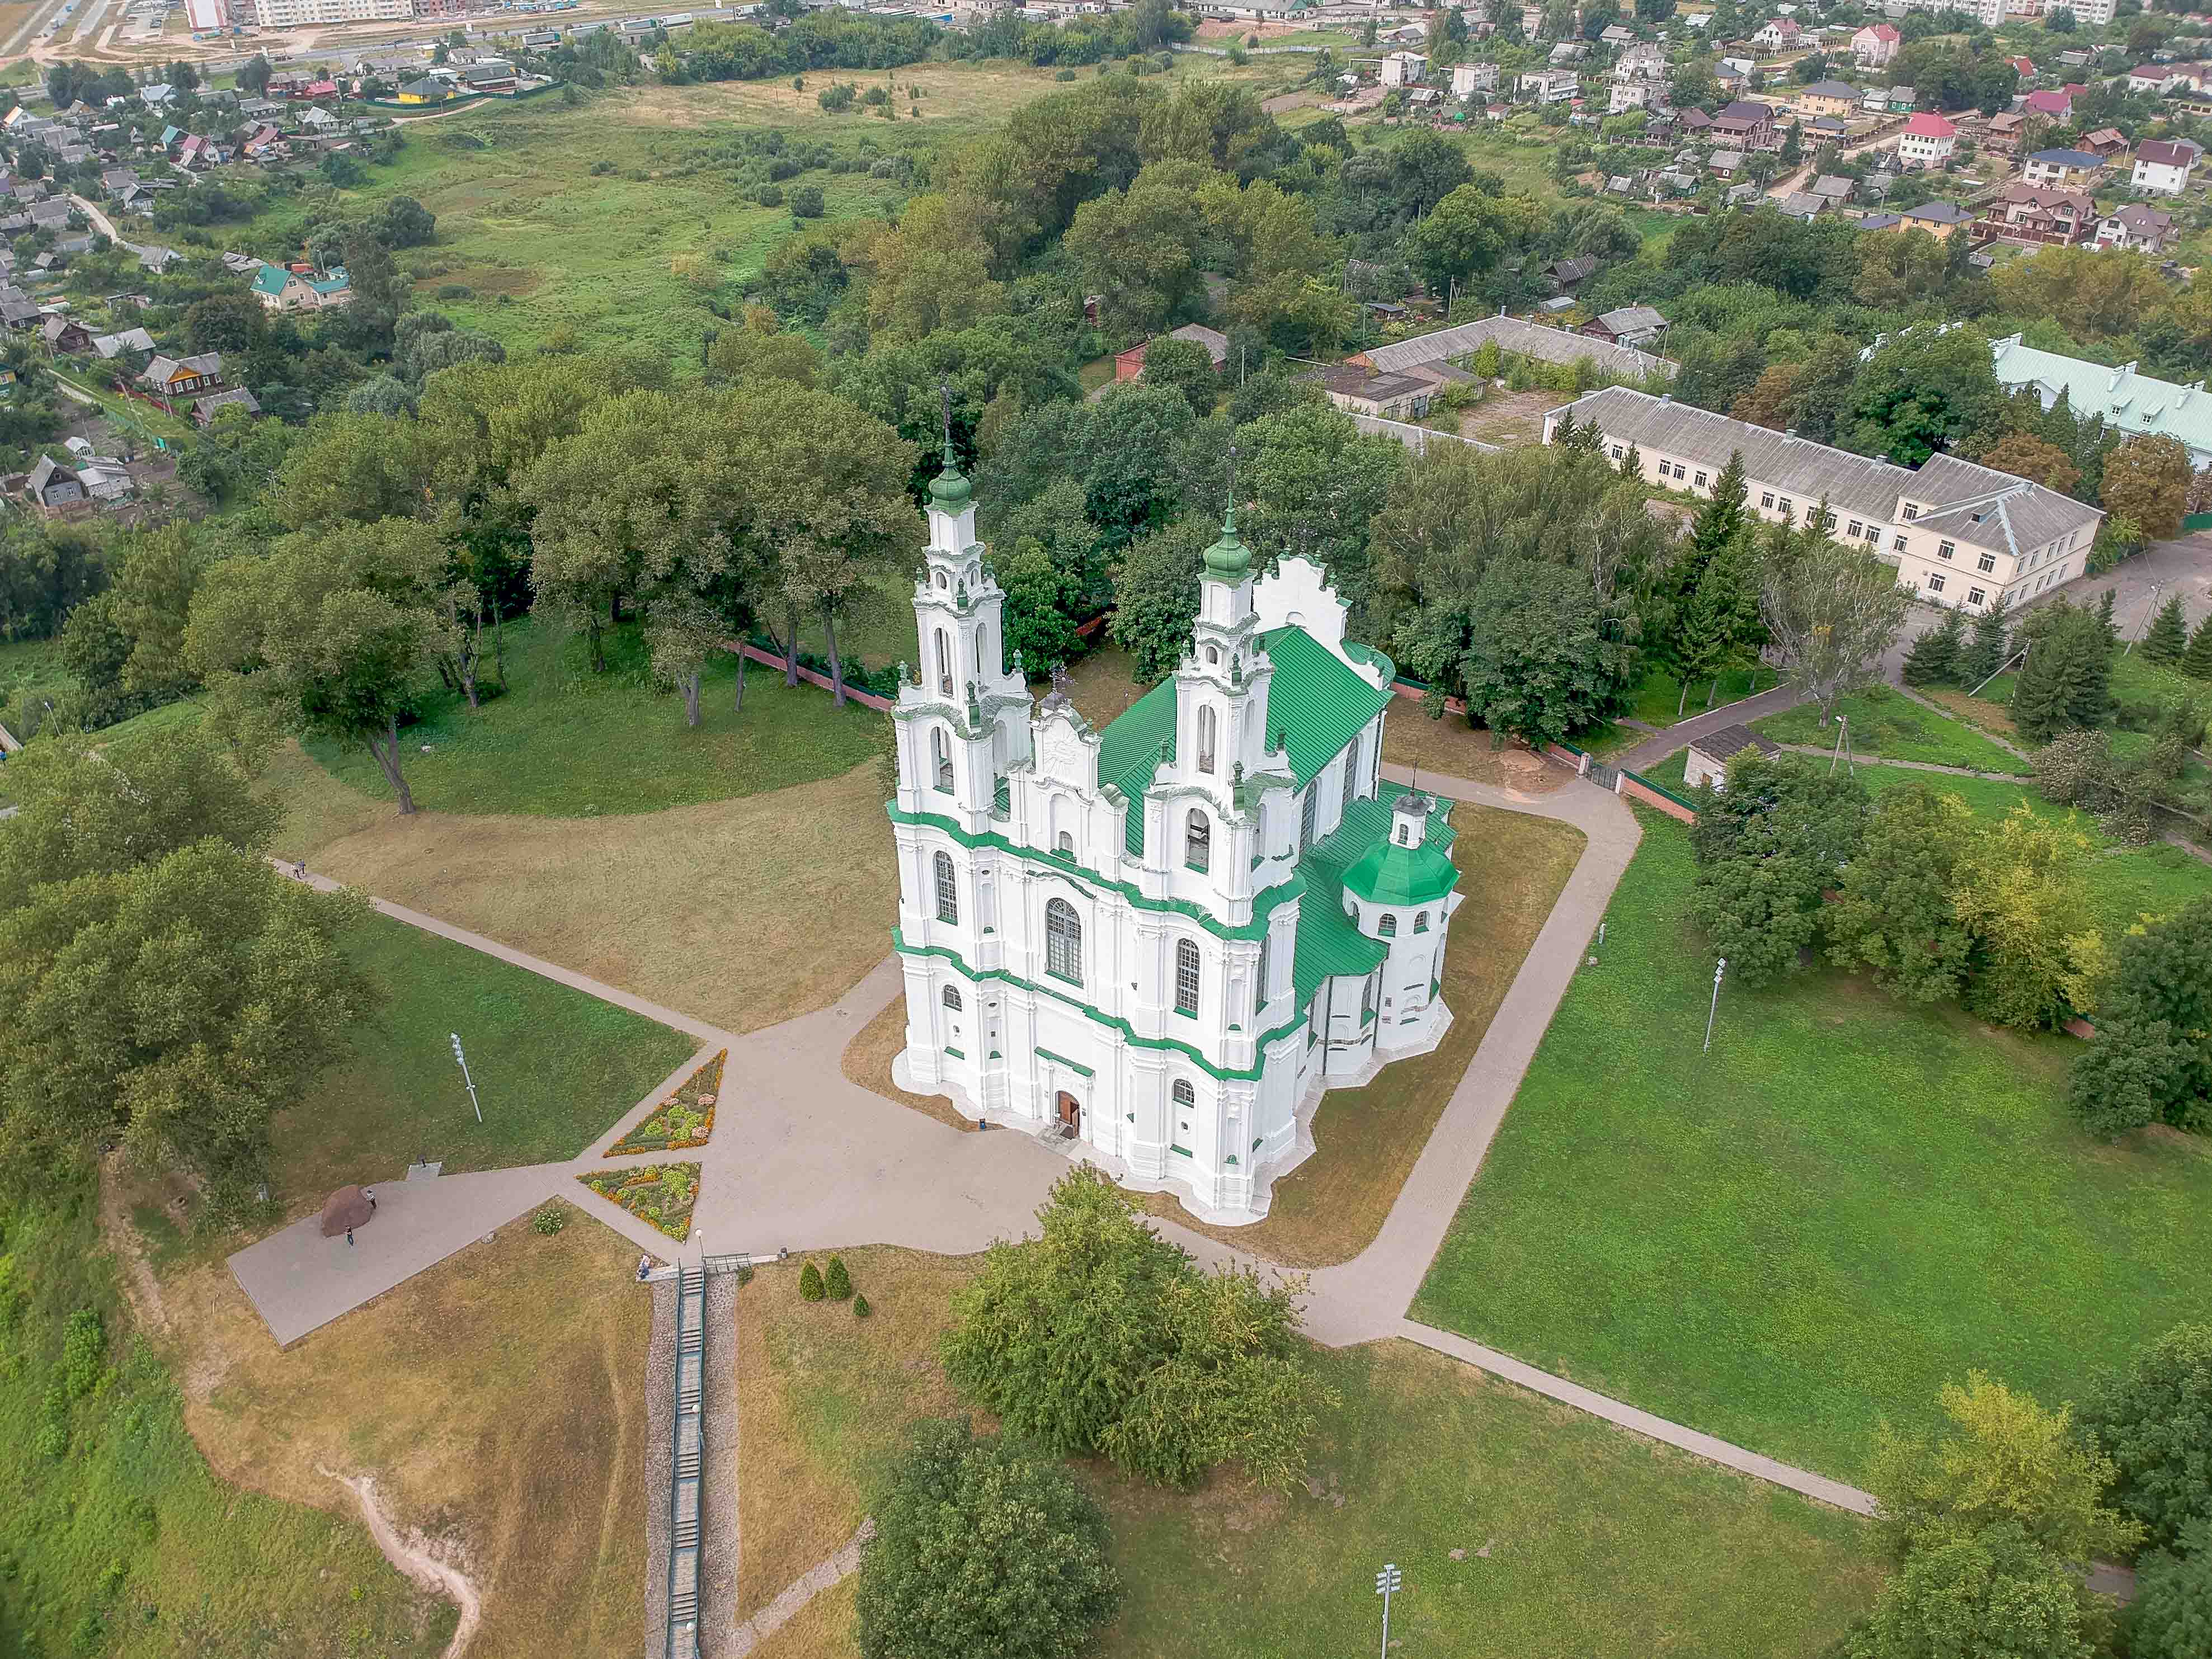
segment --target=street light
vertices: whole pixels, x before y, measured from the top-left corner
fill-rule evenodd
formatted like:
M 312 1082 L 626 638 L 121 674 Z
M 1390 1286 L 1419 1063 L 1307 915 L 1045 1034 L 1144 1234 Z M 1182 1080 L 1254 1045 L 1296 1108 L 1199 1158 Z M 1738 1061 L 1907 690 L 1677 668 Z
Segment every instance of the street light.
M 1388 1564 L 1376 1577 L 1376 1593 L 1382 1598 L 1382 1655 L 1387 1659 L 1389 1643 L 1389 1630 L 1390 1596 L 1402 1586 L 1401 1570 L 1394 1564 Z
M 1703 1051 L 1709 1053 L 1717 1012 L 1717 997 L 1726 967 L 1725 957 L 1717 958 L 1714 978 L 1711 1003 Z
M 480 1105 L 465 1058 L 461 1040 L 457 1034 L 452 1034 L 451 1038 L 453 1054 L 463 1073 L 465 1085 L 476 1113 L 477 1120 L 481 1126 L 483 1121 Z

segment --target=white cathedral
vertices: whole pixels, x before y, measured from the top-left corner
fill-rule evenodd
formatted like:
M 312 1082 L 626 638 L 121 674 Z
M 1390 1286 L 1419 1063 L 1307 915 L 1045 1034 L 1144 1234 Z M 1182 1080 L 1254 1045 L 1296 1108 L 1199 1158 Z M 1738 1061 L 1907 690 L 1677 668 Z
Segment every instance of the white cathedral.
M 1432 1049 L 1452 1018 L 1439 995 L 1448 922 L 1459 904 L 1447 804 L 1381 781 L 1378 767 L 1394 668 L 1385 656 L 1344 639 L 1345 608 L 1314 564 L 1291 557 L 1256 583 L 1231 514 L 1206 562 L 1194 643 L 1175 674 L 1098 732 L 1057 691 L 1036 706 L 1004 651 L 1002 597 L 976 540 L 971 491 L 948 451 L 928 506 L 929 549 L 914 596 L 921 647 L 919 683 L 902 683 L 896 710 L 899 788 L 890 809 L 899 863 L 900 909 L 894 940 L 906 980 L 906 1045 L 893 1070 L 902 1088 L 949 1097 L 968 1115 L 1040 1133 L 1138 1190 L 1172 1190 L 1210 1223 L 1252 1223 L 1267 1213 L 1273 1180 L 1313 1152 L 1312 1115 L 1325 1089 L 1365 1083 L 1387 1061 Z

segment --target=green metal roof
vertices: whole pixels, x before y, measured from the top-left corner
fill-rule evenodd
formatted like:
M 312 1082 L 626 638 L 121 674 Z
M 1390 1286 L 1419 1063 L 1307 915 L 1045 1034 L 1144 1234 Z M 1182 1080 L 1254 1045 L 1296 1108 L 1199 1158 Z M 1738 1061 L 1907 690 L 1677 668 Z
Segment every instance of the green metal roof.
M 1391 824 L 1385 823 L 1385 840 L 1370 847 L 1345 874 L 1342 884 L 1357 896 L 1376 903 L 1391 905 L 1426 903 L 1441 898 L 1455 887 L 1458 873 L 1445 848 L 1451 836 L 1448 826 L 1435 823 L 1436 807 L 1432 805 L 1423 842 L 1401 847 L 1390 836 Z
M 1302 1006 L 1327 976 L 1367 974 L 1385 957 L 1388 947 L 1382 941 L 1364 936 L 1345 912 L 1343 894 L 1347 872 L 1389 841 L 1394 804 L 1405 789 L 1385 782 L 1377 798 L 1353 801 L 1339 829 L 1309 848 L 1297 866 L 1307 886 L 1301 905 L 1294 957 L 1294 983 Z M 1425 847 L 1447 860 L 1455 833 L 1447 822 L 1432 822 Z M 1439 817 L 1448 817 L 1449 803 L 1439 803 Z
M 1156 686 L 1108 725 L 1101 733 L 1097 777 L 1102 787 L 1110 784 L 1119 788 L 1128 802 L 1125 844 L 1130 857 L 1142 857 L 1145 843 L 1143 799 L 1160 762 L 1162 743 L 1172 744 L 1176 717 L 1176 683 L 1170 678 Z
M 1260 636 L 1274 669 L 1269 693 L 1268 716 L 1270 732 L 1286 732 L 1291 767 L 1299 787 L 1310 782 L 1393 698 L 1389 690 L 1370 684 L 1300 627 L 1290 624 Z

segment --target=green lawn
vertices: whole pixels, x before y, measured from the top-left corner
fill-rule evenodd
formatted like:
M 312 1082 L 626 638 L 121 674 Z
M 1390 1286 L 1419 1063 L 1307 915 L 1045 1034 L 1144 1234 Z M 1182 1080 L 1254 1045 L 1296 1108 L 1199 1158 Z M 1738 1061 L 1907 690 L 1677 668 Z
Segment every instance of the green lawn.
M 1839 700 L 1834 711 L 1848 722 L 1849 748 L 1856 756 L 1914 761 L 2021 776 L 2031 775 L 2032 765 L 1961 721 L 1919 704 L 1888 686 L 1878 686 Z M 1808 703 L 1753 722 L 1753 729 L 1779 743 L 1832 746 L 1838 735 L 1833 721 L 1823 727 L 1816 707 Z
M 505 629 L 507 692 L 471 710 L 459 694 L 440 691 L 425 697 L 419 722 L 403 730 L 406 776 L 419 807 L 457 812 L 583 816 L 636 813 L 769 791 L 845 772 L 888 745 L 885 717 L 855 702 L 839 712 L 825 691 L 805 684 L 786 690 L 776 670 L 757 664 L 747 667 L 744 708 L 732 712 L 736 658 L 714 662 L 704 679 L 702 726 L 687 728 L 680 698 L 653 685 L 641 640 L 632 624 L 609 635 L 607 672 L 593 676 L 583 638 L 523 620 Z M 319 741 L 307 746 L 315 759 L 346 784 L 378 799 L 392 799 L 380 769 L 365 750 Z
M 2073 1041 L 1989 1030 L 1954 1008 L 1909 1008 L 1839 973 L 1817 969 L 1765 993 L 1724 988 L 1712 1052 L 1699 1053 L 1712 979 L 1711 953 L 1686 914 L 1693 866 L 1682 828 L 1644 812 L 1644 841 L 1609 909 L 1607 947 L 1571 988 L 1416 1303 L 1415 1313 L 1674 1419 L 1845 1479 L 1862 1475 L 1875 1423 L 1927 1424 L 1939 1384 L 1978 1367 L 2053 1402 L 2078 1395 L 2094 1373 L 2212 1299 L 2212 1145 L 2158 1136 L 2106 1148 L 2078 1133 L 2062 1101 Z
M 386 990 L 385 1004 L 360 1033 L 355 1058 L 327 1075 L 300 1107 L 278 1119 L 275 1151 L 280 1198 L 295 1202 L 350 1182 L 393 1179 L 416 1156 L 444 1163 L 448 1171 L 495 1168 L 573 1158 L 682 1062 L 696 1046 L 689 1036 L 478 952 L 377 915 L 349 942 L 349 955 Z M 478 1125 L 450 1047 L 452 1034 L 461 1036 L 483 1111 Z
M 364 1529 L 321 1511 L 245 1492 L 216 1478 L 185 1428 L 178 1388 L 154 1349 L 133 1336 L 97 1226 L 97 1203 L 89 1176 L 70 1171 L 52 1180 L 40 1198 L 0 1207 L 9 1272 L 0 1271 L 0 1306 L 9 1313 L 8 1362 L 0 1367 L 0 1650 L 10 1654 L 131 1655 L 135 1659 L 258 1659 L 275 1652 L 310 1659 L 441 1654 L 457 1620 L 452 1605 L 420 1596 L 384 1560 Z M 105 1336 L 109 1380 L 74 1403 L 48 1396 L 58 1382 L 66 1322 L 81 1310 L 97 1314 Z M 38 1444 L 49 1424 L 66 1432 L 60 1446 Z
M 1115 1557 L 1131 1595 L 1106 1653 L 1238 1656 L 1360 1654 L 1377 1641 L 1373 1574 L 1387 1560 L 1403 1570 L 1404 1590 L 1392 1601 L 1392 1640 L 1405 1654 L 1637 1659 L 1662 1654 L 1753 1659 L 1820 1653 L 1868 1603 L 1875 1576 L 1853 1519 L 1646 1443 L 1492 1381 L 1446 1358 L 1399 1342 L 1318 1354 L 1319 1370 L 1343 1396 L 1343 1408 L 1328 1414 L 1311 1466 L 1314 1490 L 1273 1500 L 1216 1486 L 1193 1498 L 1113 1482 Z M 1192 1562 L 1219 1563 L 1227 1570 L 1189 1571 Z
M 1779 684 L 1781 677 L 1771 668 L 1735 669 L 1692 684 L 1685 702 L 1682 687 L 1677 677 L 1662 671 L 1652 672 L 1636 688 L 1628 714 L 1650 726 L 1663 727 L 1758 692 L 1771 690 Z

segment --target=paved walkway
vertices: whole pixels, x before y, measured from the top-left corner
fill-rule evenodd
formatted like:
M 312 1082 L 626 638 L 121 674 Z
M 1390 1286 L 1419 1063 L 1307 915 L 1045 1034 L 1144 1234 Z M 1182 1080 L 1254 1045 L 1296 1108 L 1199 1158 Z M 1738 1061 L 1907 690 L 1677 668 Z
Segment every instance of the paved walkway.
M 887 958 L 832 1007 L 744 1036 L 726 1032 L 436 919 L 379 900 L 383 913 L 694 1035 L 706 1052 L 730 1049 L 715 1135 L 708 1146 L 678 1156 L 702 1165 L 692 1238 L 682 1248 L 581 1186 L 578 1174 L 608 1164 L 602 1151 L 649 1111 L 662 1091 L 639 1103 L 578 1159 L 483 1175 L 441 1177 L 377 1224 L 404 1219 L 380 1244 L 374 1269 L 334 1257 L 311 1218 L 232 1257 L 233 1267 L 283 1342 L 306 1334 L 557 1193 L 660 1258 L 885 1243 L 960 1255 L 1025 1231 L 1066 1158 L 1019 1132 L 963 1133 L 848 1082 L 840 1066 L 848 1043 L 902 988 L 896 958 Z M 1304 1320 L 1309 1334 L 1331 1346 L 1406 1337 L 1615 1424 L 1827 1503 L 1865 1514 L 1869 1495 L 1672 1423 L 1404 1316 L 1449 1227 L 1641 837 L 1632 812 L 1615 796 L 1579 781 L 1540 796 L 1428 774 L 1423 786 L 1448 797 L 1555 819 L 1580 828 L 1589 842 L 1375 1241 L 1352 1261 L 1311 1273 Z M 1786 686 L 1675 727 L 1661 741 L 1677 748 L 1701 728 L 1755 717 L 1798 700 Z M 1157 1227 L 1203 1262 L 1273 1266 L 1170 1221 Z M 1325 1102 L 1316 1131 L 1325 1145 L 1329 1128 Z M 1385 776 L 1408 782 L 1410 772 L 1386 765 Z
M 1808 700 L 1808 695 L 1794 682 L 1786 682 L 1774 688 L 1679 722 L 1617 757 L 1613 764 L 1620 769 L 1641 772 L 1655 766 L 1696 738 L 1729 726 L 1745 724 L 1769 714 L 1780 713 Z
M 2021 774 L 1994 772 L 1941 763 L 1920 762 L 1870 752 L 1844 754 L 1843 763 L 1893 768 L 2019 784 L 2030 783 L 2033 780 Z M 1786 743 L 1778 745 L 1783 751 L 1802 755 L 1819 760 L 1828 760 L 1835 757 L 1834 747 Z

